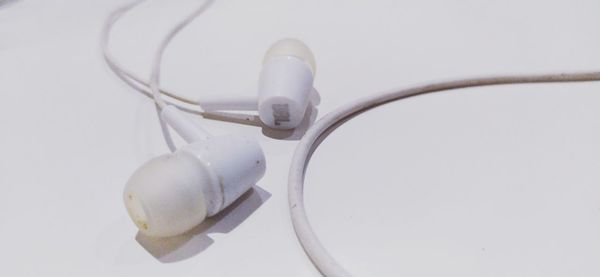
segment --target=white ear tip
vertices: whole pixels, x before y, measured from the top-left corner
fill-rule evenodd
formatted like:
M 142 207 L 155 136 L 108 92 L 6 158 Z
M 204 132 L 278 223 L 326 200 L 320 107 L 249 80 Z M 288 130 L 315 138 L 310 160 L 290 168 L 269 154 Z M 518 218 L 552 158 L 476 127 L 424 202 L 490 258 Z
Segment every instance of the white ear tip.
M 126 185 L 123 197 L 128 213 L 141 232 L 149 236 L 158 237 L 165 237 L 177 235 L 186 232 L 204 220 L 207 215 L 205 196 L 196 184 L 207 181 L 202 171 L 197 169 L 198 165 L 194 157 L 186 153 L 180 153 L 163 155 L 150 160 L 136 170 Z
M 151 237 L 166 237 L 178 235 L 187 232 L 203 221 L 208 216 L 214 215 L 225 208 L 236 200 L 263 176 L 266 168 L 264 155 L 260 146 L 256 140 L 237 135 L 211 137 L 204 141 L 190 144 L 173 153 L 160 156 L 150 160 L 135 171 L 126 185 L 123 197 L 128 213 L 141 232 Z
M 293 56 L 302 60 L 310 65 L 314 77 L 316 70 L 316 64 L 314 56 L 312 52 L 308 46 L 299 40 L 290 38 L 286 38 L 278 41 L 270 47 L 265 55 L 264 62 L 268 61 L 270 58 L 280 56 Z

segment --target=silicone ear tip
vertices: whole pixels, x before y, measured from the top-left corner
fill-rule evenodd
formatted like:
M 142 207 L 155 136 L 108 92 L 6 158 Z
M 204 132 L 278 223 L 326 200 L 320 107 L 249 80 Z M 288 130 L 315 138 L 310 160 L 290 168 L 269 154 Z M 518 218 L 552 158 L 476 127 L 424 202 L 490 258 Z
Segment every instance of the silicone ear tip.
M 212 137 L 200 142 L 189 144 L 174 153 L 160 156 L 149 160 L 134 172 L 126 185 L 123 197 L 127 210 L 131 218 L 143 234 L 153 237 L 167 237 L 174 236 L 187 232 L 200 223 L 208 216 L 214 215 L 235 201 L 264 175 L 266 167 L 265 157 L 260 146 L 256 140 L 238 135 L 226 135 L 217 137 Z
M 196 188 L 195 184 L 205 182 L 203 173 L 199 171 L 193 157 L 184 153 L 159 156 L 150 160 L 136 170 L 127 183 L 123 196 L 124 203 L 131 218 L 142 233 L 154 237 L 167 237 L 176 235 L 186 232 L 201 222 L 207 215 L 205 197 L 201 190 Z
M 292 56 L 298 58 L 302 60 L 310 65 L 313 77 L 316 71 L 316 64 L 314 56 L 312 52 L 308 46 L 299 40 L 290 38 L 286 38 L 278 41 L 273 44 L 268 50 L 265 56 L 263 63 L 273 57 L 282 56 Z

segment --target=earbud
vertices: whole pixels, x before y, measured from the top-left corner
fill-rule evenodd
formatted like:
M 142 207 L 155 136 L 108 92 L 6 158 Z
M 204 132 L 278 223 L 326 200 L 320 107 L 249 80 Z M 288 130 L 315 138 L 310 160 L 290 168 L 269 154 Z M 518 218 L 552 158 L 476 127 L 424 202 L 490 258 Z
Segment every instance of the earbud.
M 206 217 L 213 216 L 227 207 L 264 176 L 266 168 L 265 158 L 260 146 L 255 140 L 241 136 L 212 136 L 192 121 L 181 111 L 174 106 L 167 105 L 162 107 L 161 118 L 179 134 L 188 144 L 173 153 L 160 156 L 150 160 L 136 170 L 127 183 L 124 193 L 124 202 L 130 216 L 142 233 L 156 237 L 166 237 L 181 234 L 191 229 L 203 221 Z M 315 60 L 309 48 L 300 41 L 293 39 L 285 39 L 275 43 L 266 53 L 258 84 L 258 97 L 243 99 L 206 99 L 199 104 L 205 111 L 226 110 L 257 110 L 262 122 L 270 127 L 280 129 L 292 129 L 298 126 L 304 118 L 312 91 L 315 68 Z
M 128 213 L 141 232 L 149 236 L 166 237 L 181 234 L 191 229 L 200 223 L 207 217 L 217 214 L 237 199 L 264 175 L 266 167 L 265 157 L 259 144 L 253 139 L 237 135 L 211 136 L 190 120 L 174 106 L 166 106 L 161 113 L 162 119 L 190 143 L 175 152 L 151 159 L 134 172 L 127 183 L 123 197 Z
M 277 42 L 268 50 L 265 56 L 258 86 L 258 109 L 261 120 L 267 125 L 273 128 L 282 129 L 292 129 L 299 125 L 303 118 L 309 102 L 309 98 L 313 85 L 314 74 L 316 69 L 314 57 L 310 50 L 305 44 L 298 40 L 290 39 L 285 39 Z
M 272 45 L 265 55 L 258 83 L 258 97 L 228 99 L 221 96 L 215 99 L 205 98 L 198 104 L 207 111 L 226 110 L 258 110 L 261 121 L 269 127 L 279 129 L 292 129 L 297 127 L 301 122 L 306 112 L 313 87 L 313 83 L 316 66 L 315 59 L 310 49 L 301 41 L 294 39 L 283 39 Z

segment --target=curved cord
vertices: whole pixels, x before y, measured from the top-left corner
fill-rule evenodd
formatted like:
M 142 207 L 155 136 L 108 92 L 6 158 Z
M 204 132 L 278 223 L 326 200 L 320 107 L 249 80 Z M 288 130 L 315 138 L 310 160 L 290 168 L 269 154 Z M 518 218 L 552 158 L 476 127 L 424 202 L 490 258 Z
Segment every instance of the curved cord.
M 160 116 L 160 110 L 167 105 L 173 105 L 185 111 L 189 111 L 189 109 L 184 108 L 176 104 L 167 102 L 162 98 L 161 93 L 180 101 L 188 104 L 197 105 L 196 101 L 170 93 L 159 88 L 159 84 L 160 68 L 163 54 L 166 48 L 171 41 L 181 30 L 202 13 L 212 4 L 213 0 L 207 0 L 203 2 L 201 6 L 170 30 L 162 41 L 155 55 L 149 84 L 145 84 L 143 80 L 135 75 L 123 69 L 114 59 L 108 50 L 110 31 L 115 22 L 125 13 L 142 3 L 145 0 L 140 0 L 124 6 L 111 13 L 106 22 L 103 29 L 101 39 L 101 46 L 105 60 L 114 73 L 127 84 L 136 90 L 154 99 L 159 117 L 161 130 L 163 137 L 171 152 L 176 151 L 176 147 L 173 142 L 167 125 Z M 204 111 L 193 111 L 204 116 Z M 221 116 L 227 118 L 227 113 Z M 149 86 L 149 90 L 145 88 Z
M 105 23 L 102 31 L 101 40 L 101 46 L 104 58 L 112 71 L 123 81 L 128 85 L 145 95 L 152 98 L 152 94 L 146 87 L 141 79 L 133 74 L 126 71 L 116 62 L 108 50 L 110 32 L 114 23 L 120 19 L 122 15 L 145 1 L 146 0 L 139 0 L 123 6 L 112 12 Z M 176 147 L 173 141 L 167 125 L 161 117 L 160 114 L 160 108 L 156 105 L 155 105 L 163 138 L 169 149 L 172 152 L 176 151 Z M 161 91 L 169 96 L 184 102 L 189 103 L 186 99 L 174 95 L 167 92 Z M 181 108 L 179 105 L 173 104 L 178 107 Z
M 160 69 L 163 55 L 164 51 L 171 41 L 177 34 L 197 17 L 203 13 L 215 0 L 205 0 L 200 7 L 195 10 L 185 18 L 171 29 L 163 39 L 156 52 L 154 60 L 150 77 L 150 84 L 149 86 L 155 101 L 160 108 L 164 108 L 167 104 L 162 98 L 161 93 L 159 86 Z
M 141 78 L 133 73 L 123 68 L 122 64 L 119 64 L 109 51 L 110 33 L 115 23 L 127 12 L 146 0 L 139 0 L 121 7 L 111 13 L 104 24 L 101 37 L 101 47 L 104 58 L 112 71 L 124 82 L 139 92 L 149 97 L 153 96 L 148 88 L 150 85 Z M 197 101 L 166 91 L 161 88 L 161 93 L 179 101 L 192 105 L 197 105 Z
M 297 146 L 289 169 L 288 186 L 288 199 L 292 222 L 298 239 L 307 255 L 318 270 L 325 276 L 336 277 L 351 276 L 327 251 L 321 243 L 311 226 L 307 217 L 303 198 L 304 178 L 307 166 L 312 154 L 323 140 L 340 125 L 355 116 L 370 109 L 386 103 L 414 96 L 430 93 L 463 88 L 485 86 L 508 84 L 537 83 L 568 82 L 600 81 L 600 72 L 588 72 L 584 73 L 536 75 L 497 76 L 432 83 L 410 88 L 381 93 L 353 101 L 331 112 L 314 124 L 305 134 Z
M 156 52 L 150 77 L 150 89 L 155 102 L 157 111 L 162 109 L 168 105 L 163 98 L 159 86 L 160 78 L 160 70 L 163 54 L 166 48 L 174 37 L 185 27 L 201 14 L 212 4 L 214 0 L 205 0 L 202 5 L 172 28 L 163 39 Z M 163 134 L 163 138 L 170 148 L 171 152 L 175 152 L 176 149 L 172 143 L 166 124 L 161 124 L 161 129 Z
M 115 23 L 126 13 L 143 2 L 145 0 L 139 0 L 118 8 L 110 14 L 104 24 L 101 37 L 101 47 L 104 58 L 109 67 L 118 78 L 131 87 L 145 96 L 152 99 L 153 95 L 149 88 L 149 83 L 145 81 L 141 78 L 122 67 L 111 54 L 109 50 L 110 34 Z M 256 126 L 263 126 L 259 118 L 256 116 L 243 113 L 225 112 L 216 111 L 206 112 L 200 107 L 198 101 L 183 97 L 165 90 L 161 89 L 161 93 L 175 100 L 176 101 L 166 101 L 167 104 L 176 106 L 179 109 L 188 113 L 199 115 L 207 119 L 222 121 L 240 124 Z M 163 132 L 167 131 L 164 135 L 168 135 L 168 129 L 162 128 Z M 181 105 L 181 103 L 189 104 L 190 107 Z M 169 149 L 174 149 L 170 145 Z M 160 125 L 164 125 L 163 121 Z

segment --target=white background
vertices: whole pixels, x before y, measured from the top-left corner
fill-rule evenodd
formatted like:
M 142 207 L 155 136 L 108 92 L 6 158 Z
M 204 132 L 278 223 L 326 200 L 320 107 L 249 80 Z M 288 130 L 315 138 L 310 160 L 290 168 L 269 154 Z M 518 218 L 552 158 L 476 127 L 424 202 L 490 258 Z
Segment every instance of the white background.
M 413 98 L 384 106 L 357 117 L 337 130 L 317 149 L 306 176 L 306 202 L 311 223 L 327 248 L 351 272 L 359 276 L 600 276 L 600 83 L 577 84 L 527 85 L 469 89 Z M 120 195 L 129 175 L 145 160 L 166 152 L 152 102 L 124 85 L 108 70 L 99 50 L 100 29 L 108 13 L 125 1 L 81 1 L 3 0 L 0 15 L 0 276 L 319 276 L 295 239 L 287 208 L 287 171 L 296 141 L 266 137 L 260 128 L 199 119 L 212 133 L 246 132 L 259 138 L 267 156 L 268 171 L 255 190 L 232 209 L 189 234 L 168 240 L 153 240 L 139 235 L 127 216 Z M 433 80 L 501 73 L 574 71 L 600 68 L 600 0 L 537 0 L 311 1 L 221 0 L 177 37 L 166 52 L 162 78 L 165 88 L 199 99 L 204 95 L 253 93 L 263 54 L 271 43 L 283 37 L 299 37 L 313 49 L 318 63 L 316 84 L 322 98 L 319 116 L 352 99 L 381 91 Z M 169 27 L 199 4 L 199 0 L 151 1 L 134 10 L 115 26 L 111 48 L 123 65 L 146 77 L 158 41 Z M 286 138 L 286 133 L 269 134 Z

